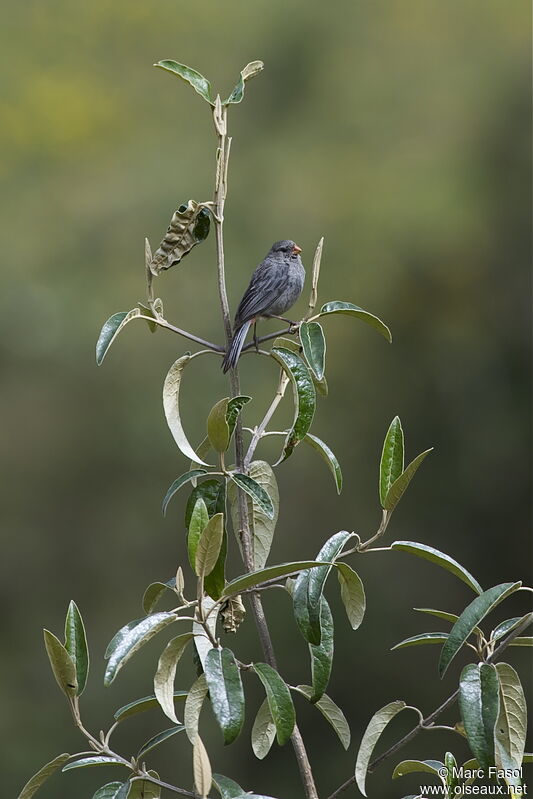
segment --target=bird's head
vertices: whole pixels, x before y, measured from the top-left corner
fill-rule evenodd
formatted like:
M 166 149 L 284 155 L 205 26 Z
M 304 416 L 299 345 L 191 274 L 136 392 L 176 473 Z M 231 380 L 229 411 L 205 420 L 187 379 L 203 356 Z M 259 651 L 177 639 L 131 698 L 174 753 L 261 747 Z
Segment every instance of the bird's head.
M 271 252 L 285 257 L 292 257 L 297 258 L 302 251 L 300 247 L 296 245 L 294 241 L 290 240 L 281 240 L 273 244 L 271 248 Z

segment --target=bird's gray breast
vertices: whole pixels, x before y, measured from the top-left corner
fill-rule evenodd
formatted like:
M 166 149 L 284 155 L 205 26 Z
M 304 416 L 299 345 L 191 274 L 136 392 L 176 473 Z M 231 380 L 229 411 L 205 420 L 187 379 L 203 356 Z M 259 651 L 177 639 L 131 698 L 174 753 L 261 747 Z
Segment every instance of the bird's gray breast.
M 303 289 L 305 278 L 305 269 L 299 256 L 297 259 L 291 259 L 288 264 L 286 270 L 286 278 L 283 282 L 279 296 L 272 302 L 269 312 L 274 315 L 282 315 L 292 307 L 298 299 Z

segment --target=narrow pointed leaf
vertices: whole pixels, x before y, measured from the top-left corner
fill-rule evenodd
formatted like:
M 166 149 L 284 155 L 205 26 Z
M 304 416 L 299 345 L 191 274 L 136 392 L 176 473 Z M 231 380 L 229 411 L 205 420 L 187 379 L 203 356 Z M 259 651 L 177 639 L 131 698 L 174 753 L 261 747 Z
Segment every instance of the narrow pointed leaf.
M 336 562 L 339 583 L 340 583 L 341 596 L 348 618 L 353 630 L 357 630 L 363 620 L 366 608 L 366 598 L 363 584 L 359 576 L 348 564 L 341 562 Z
M 271 714 L 267 699 L 265 699 L 259 709 L 253 724 L 251 735 L 252 748 L 255 755 L 260 760 L 264 759 L 270 750 L 276 736 L 276 727 Z
M 486 769 L 494 764 L 494 732 L 499 710 L 499 681 L 495 667 L 491 664 L 468 664 L 461 673 L 459 688 L 459 703 L 462 719 L 470 748 L 482 769 Z
M 136 626 L 129 630 L 122 636 L 120 641 L 114 649 L 109 658 L 105 672 L 104 683 L 107 686 L 111 684 L 120 670 L 131 657 L 160 631 L 180 618 L 175 614 L 168 612 L 160 612 L 151 615 L 139 622 Z
M 269 664 L 259 663 L 253 665 L 253 669 L 264 686 L 271 715 L 275 724 L 277 741 L 280 746 L 285 744 L 290 739 L 295 723 L 295 711 L 289 689 L 277 672 Z
M 328 695 L 325 694 L 314 704 L 333 728 L 346 751 L 349 748 L 351 737 L 350 729 L 344 713 Z M 313 693 L 313 687 L 305 685 L 299 685 L 294 689 L 311 701 Z
M 237 420 L 242 409 L 252 398 L 246 395 L 239 395 L 228 400 L 226 415 L 226 419 L 229 429 L 229 435 L 230 439 L 233 434 Z
M 184 715 L 184 723 L 189 740 L 193 745 L 198 737 L 199 716 L 208 690 L 205 674 L 201 674 L 192 685 L 185 702 Z
M 323 459 L 330 470 L 334 479 L 338 495 L 341 493 L 343 479 L 340 465 L 336 457 L 327 444 L 317 437 L 309 433 L 307 433 L 303 440 L 320 454 Z
M 104 656 L 104 659 L 108 660 L 115 649 L 121 644 L 123 640 L 138 624 L 144 620 L 144 616 L 143 618 L 137 619 L 130 622 L 125 625 L 117 631 L 107 646 Z
M 392 512 L 405 492 L 416 472 L 423 461 L 433 448 L 430 448 L 420 454 L 410 462 L 403 472 L 392 484 L 389 489 L 383 504 L 384 509 Z
M 129 783 L 115 781 L 106 784 L 97 790 L 91 799 L 125 799 L 129 787 Z
M 208 416 L 207 423 L 207 432 L 210 443 L 214 450 L 219 453 L 225 452 L 229 446 L 230 436 L 230 429 L 227 420 L 227 414 L 229 398 L 227 397 L 215 403 Z
M 344 314 L 352 316 L 370 325 L 386 338 L 390 344 L 392 341 L 392 335 L 390 330 L 385 323 L 376 316 L 351 303 L 340 301 L 330 301 L 322 306 L 320 312 L 320 316 L 332 314 Z
M 396 541 L 391 544 L 391 549 L 404 551 L 416 556 L 430 561 L 452 573 L 478 594 L 482 594 L 482 588 L 475 578 L 460 564 L 454 559 L 442 552 L 426 545 L 410 541 Z
M 127 718 L 160 706 L 156 696 L 153 694 L 133 701 L 116 710 L 114 714 L 115 721 L 120 722 Z M 175 691 L 173 695 L 174 702 L 179 701 L 184 702 L 187 696 L 187 691 Z
M 173 590 L 175 586 L 175 578 L 173 578 L 165 583 L 158 581 L 150 584 L 146 589 L 143 596 L 142 605 L 144 611 L 146 615 L 151 614 L 162 596 L 167 591 L 172 591 L 174 598 L 176 595 Z
M 167 644 L 159 659 L 157 669 L 154 678 L 154 692 L 163 711 L 167 717 L 177 724 L 179 723 L 175 713 L 174 704 L 174 680 L 178 663 L 190 640 L 195 636 L 190 631 L 174 638 Z
M 414 608 L 414 610 L 418 612 L 422 612 L 445 620 L 451 622 L 453 625 L 458 620 L 459 616 L 455 614 L 435 609 L 429 608 Z M 473 633 L 483 636 L 483 631 L 477 626 L 473 628 Z
M 195 647 L 203 669 L 205 669 L 205 661 L 208 653 L 213 647 L 211 641 L 206 634 L 203 627 L 200 623 L 195 621 L 193 624 L 193 630 L 195 637 Z M 216 626 L 220 604 L 213 610 L 212 610 L 215 605 L 215 601 L 209 596 L 204 596 L 201 601 L 203 617 L 207 619 L 207 625 L 213 638 L 216 638 Z
M 274 515 L 271 519 L 258 503 L 253 501 L 251 497 L 247 495 L 248 517 L 252 539 L 253 563 L 255 569 L 263 568 L 268 558 L 279 513 L 279 492 L 275 475 L 270 465 L 264 461 L 253 461 L 248 468 L 248 475 L 265 490 L 271 500 L 274 511 Z M 230 482 L 228 486 L 228 494 L 230 502 L 230 508 L 234 532 L 240 546 L 240 538 L 239 534 L 240 522 L 238 503 L 238 492 L 236 483 Z
M 496 641 L 500 640 L 518 626 L 527 620 L 532 623 L 533 619 L 533 613 L 529 613 L 519 617 L 509 619 L 499 624 L 492 632 L 491 637 Z
M 139 317 L 141 314 L 140 308 L 134 308 L 127 312 L 119 312 L 111 316 L 104 324 L 101 330 L 96 346 L 96 362 L 99 367 L 101 365 L 112 343 L 121 331 L 131 320 Z
M 85 687 L 87 679 L 89 667 L 89 655 L 85 629 L 83 621 L 77 605 L 71 600 L 67 613 L 65 625 L 65 647 L 74 662 L 76 668 L 77 682 L 78 686 L 77 695 L 81 695 Z
M 275 509 L 272 501 L 265 489 L 255 480 L 249 476 L 235 471 L 231 476 L 232 481 L 239 487 L 246 492 L 265 514 L 269 520 L 273 520 L 275 515 Z
M 195 558 L 195 570 L 197 575 L 203 577 L 210 574 L 216 563 L 221 549 L 224 531 L 224 518 L 222 513 L 218 513 L 210 519 L 203 531 L 198 541 Z
M 426 773 L 433 774 L 441 778 L 439 771 L 443 769 L 444 763 L 440 761 L 432 760 L 421 761 L 419 760 L 404 760 L 396 766 L 392 775 L 392 780 L 410 773 Z
M 430 632 L 413 636 L 403 640 L 397 644 L 391 647 L 391 651 L 408 647 L 429 644 L 441 644 L 445 643 L 448 637 L 448 633 L 436 632 Z
M 244 721 L 244 714 L 245 704 L 243 688 L 239 670 L 232 651 L 226 647 L 222 649 L 212 649 L 207 655 L 205 663 L 205 674 L 213 711 L 224 736 L 225 745 L 232 743 L 240 734 Z
M 204 467 L 209 465 L 199 457 L 193 449 L 185 435 L 181 421 L 179 406 L 179 395 L 183 370 L 191 359 L 192 355 L 184 355 L 176 361 L 171 367 L 164 381 L 163 394 L 163 402 L 166 419 L 177 446 L 186 458 Z
M 517 637 L 511 641 L 509 645 L 512 646 L 530 647 L 533 646 L 533 637 L 529 636 L 530 637 Z
M 304 322 L 300 324 L 299 333 L 300 339 L 305 357 L 308 365 L 318 381 L 322 380 L 324 376 L 325 366 L 326 343 L 323 331 L 321 325 L 316 322 Z
M 496 722 L 494 735 L 495 747 L 495 758 L 496 766 L 501 769 L 520 769 L 523 761 L 526 740 L 527 720 L 527 707 L 523 689 L 518 674 L 511 665 L 501 662 L 495 666 L 499 681 L 499 714 Z
M 16 799 L 31 799 L 48 778 L 65 764 L 70 756 L 68 753 L 63 753 L 47 763 L 34 775 L 30 779 L 24 786 Z
M 205 577 L 204 586 L 206 593 L 215 600 L 219 599 L 226 583 L 225 576 L 225 567 L 227 552 L 227 533 L 224 523 L 222 526 L 222 539 L 219 554 L 212 571 Z
M 292 453 L 294 449 L 309 431 L 314 416 L 316 405 L 316 393 L 309 369 L 301 358 L 295 353 L 284 347 L 273 347 L 270 354 L 280 365 L 290 379 L 292 385 L 295 407 L 295 413 L 292 427 L 287 436 L 282 454 L 275 465 L 277 465 L 288 458 Z
M 521 582 L 500 584 L 489 589 L 473 600 L 465 609 L 452 629 L 447 640 L 444 645 L 441 654 L 439 664 L 439 672 L 442 678 L 454 657 L 467 639 L 476 625 L 503 600 L 521 586 Z
M 206 474 L 206 469 L 193 469 L 183 474 L 174 481 L 166 492 L 162 505 L 162 515 L 165 516 L 169 504 L 171 500 L 180 488 L 192 480 Z
M 209 516 L 206 504 L 202 496 L 199 496 L 196 502 L 191 515 L 188 528 L 187 544 L 188 556 L 191 567 L 195 570 L 196 558 L 196 554 L 200 538 L 209 521 Z
M 115 757 L 109 756 L 92 756 L 79 759 L 71 762 L 64 766 L 61 771 L 65 772 L 74 769 L 89 767 L 103 766 L 116 765 L 124 767 L 125 765 L 122 761 Z
M 366 729 L 358 751 L 355 772 L 356 782 L 362 794 L 366 797 L 366 776 L 373 751 L 379 738 L 386 727 L 393 718 L 406 707 L 405 702 L 398 700 L 388 704 L 375 713 Z
M 400 476 L 404 469 L 404 436 L 403 431 L 399 417 L 395 416 L 390 425 L 385 438 L 383 446 L 380 464 L 379 483 L 379 491 L 381 504 L 385 509 L 385 503 L 389 490 L 392 485 Z
M 66 696 L 71 697 L 77 694 L 78 688 L 76 668 L 74 661 L 64 646 L 54 634 L 45 629 L 43 632 L 44 636 L 45 646 L 52 670 L 57 683 Z
M 316 702 L 322 697 L 327 688 L 331 674 L 334 651 L 334 628 L 333 617 L 329 606 L 325 598 L 322 595 L 321 600 L 320 620 L 321 640 L 319 645 L 309 644 L 309 648 L 311 657 L 311 669 L 313 693 L 310 699 L 311 702 Z
M 170 728 L 159 733 L 148 740 L 139 750 L 137 754 L 138 761 L 145 754 L 158 746 L 165 741 L 177 734 L 185 730 L 185 726 L 179 723 L 178 725 Z
M 263 61 L 254 61 L 248 64 L 247 64 L 241 72 L 239 81 L 227 99 L 222 103 L 224 105 L 240 103 L 243 99 L 245 87 L 245 83 L 263 70 L 264 66 Z
M 253 587 L 267 581 L 308 569 L 332 564 L 326 564 L 320 562 L 314 561 L 296 561 L 277 565 L 254 571 L 234 579 L 225 586 L 222 596 L 229 596 L 241 593 L 249 588 Z
M 172 73 L 191 85 L 194 90 L 205 100 L 212 105 L 214 104 L 211 95 L 211 89 L 209 81 L 200 73 L 193 69 L 185 65 L 170 59 L 158 61 L 154 66 L 163 69 Z
M 207 752 L 201 738 L 197 735 L 193 748 L 193 771 L 195 788 L 198 793 L 203 799 L 207 799 L 210 790 L 212 785 L 212 771 L 211 766 Z

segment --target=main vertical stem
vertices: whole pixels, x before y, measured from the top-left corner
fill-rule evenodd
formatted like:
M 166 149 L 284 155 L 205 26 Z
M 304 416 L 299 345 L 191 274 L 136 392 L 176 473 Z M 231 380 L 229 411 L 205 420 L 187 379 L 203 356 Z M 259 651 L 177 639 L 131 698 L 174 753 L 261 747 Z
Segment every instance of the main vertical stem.
M 213 206 L 215 222 L 217 257 L 218 288 L 227 348 L 230 344 L 232 335 L 232 325 L 226 289 L 223 231 L 224 213 L 227 185 L 228 165 L 231 139 L 227 137 L 227 107 L 222 107 L 219 95 L 216 100 L 213 116 L 218 139 L 217 163 Z M 250 593 L 250 602 L 262 649 L 264 658 L 273 668 L 277 668 L 276 658 L 267 622 L 259 593 Z M 307 799 L 319 799 L 306 749 L 299 728 L 295 725 L 291 738 L 301 777 Z M 247 571 L 253 571 L 254 567 L 246 494 L 238 488 L 238 497 L 239 533 L 242 549 L 244 565 Z M 241 470 L 245 469 L 242 425 L 239 417 L 235 429 L 235 452 L 237 469 Z M 237 365 L 230 373 L 231 396 L 240 395 L 240 384 Z

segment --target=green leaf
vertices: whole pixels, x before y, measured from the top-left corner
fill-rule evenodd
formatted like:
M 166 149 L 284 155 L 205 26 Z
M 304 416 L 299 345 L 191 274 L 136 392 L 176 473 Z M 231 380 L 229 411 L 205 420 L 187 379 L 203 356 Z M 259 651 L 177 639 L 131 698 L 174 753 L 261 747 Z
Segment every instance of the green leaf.
M 406 703 L 400 700 L 396 700 L 388 704 L 375 713 L 369 723 L 365 731 L 359 749 L 356 762 L 355 774 L 356 782 L 362 794 L 367 796 L 365 786 L 366 780 L 366 776 L 371 757 L 377 742 L 382 733 L 391 720 L 406 707 Z
M 92 799 L 124 799 L 127 795 L 127 790 L 130 782 L 126 783 L 114 781 L 106 784 L 98 789 L 94 794 Z
M 326 343 L 323 331 L 321 325 L 316 322 L 307 322 L 303 321 L 300 325 L 299 332 L 300 339 L 305 357 L 308 365 L 318 381 L 322 380 L 324 376 L 325 366 Z
M 499 682 L 499 712 L 494 731 L 495 755 L 496 766 L 500 769 L 520 769 L 522 764 L 526 740 L 527 720 L 527 707 L 523 689 L 518 674 L 511 665 L 501 662 L 495 666 Z
M 338 579 L 340 584 L 341 596 L 348 618 L 353 630 L 357 630 L 363 620 L 366 608 L 366 599 L 363 584 L 359 576 L 348 564 L 337 561 L 335 565 L 338 571 Z
M 222 596 L 230 596 L 238 594 L 261 583 L 304 570 L 325 565 L 324 563 L 315 561 L 294 561 L 273 566 L 251 572 L 234 579 L 225 586 Z
M 259 709 L 253 724 L 251 735 L 252 748 L 255 755 L 260 760 L 264 759 L 270 750 L 276 735 L 276 727 L 271 714 L 267 699 L 265 699 Z
M 383 505 L 384 509 L 390 512 L 393 511 L 409 485 L 414 475 L 423 461 L 433 448 L 430 448 L 420 454 L 410 462 L 403 472 L 393 483 L 389 489 Z
M 151 614 L 162 596 L 168 590 L 172 591 L 175 597 L 175 594 L 173 590 L 175 586 L 175 578 L 173 578 L 165 583 L 158 581 L 151 583 L 145 590 L 142 601 L 142 606 L 145 613 L 147 615 Z
M 185 730 L 185 726 L 179 723 L 178 725 L 170 728 L 159 733 L 148 740 L 139 750 L 136 759 L 138 760 L 148 752 L 157 747 L 157 746 L 178 733 Z
M 30 779 L 24 786 L 19 794 L 17 799 L 31 799 L 34 795 L 50 776 L 63 766 L 70 756 L 68 753 L 63 753 L 47 763 L 34 775 Z
M 445 783 L 448 790 L 449 795 L 453 797 L 461 790 L 458 776 L 458 764 L 453 754 L 449 752 L 445 752 L 445 765 L 447 772 L 445 779 Z
M 160 706 L 156 696 L 154 694 L 133 701 L 119 708 L 114 714 L 115 721 L 120 722 L 127 718 L 137 714 Z M 183 691 L 175 691 L 173 695 L 174 701 L 185 701 L 188 692 Z
M 334 651 L 334 626 L 333 619 L 330 608 L 325 598 L 322 595 L 321 600 L 320 622 L 321 636 L 321 640 L 319 645 L 309 644 L 309 648 L 311 657 L 311 669 L 313 693 L 310 699 L 313 703 L 319 700 L 325 692 L 328 685 L 331 673 Z
M 270 497 L 263 487 L 255 480 L 248 475 L 237 472 L 233 472 L 230 476 L 232 481 L 240 488 L 247 493 L 263 512 L 269 520 L 273 520 L 275 515 L 275 509 L 272 501 Z
M 517 637 L 511 641 L 510 646 L 516 646 L 529 647 L 533 646 L 533 637 Z
M 151 615 L 140 621 L 133 627 L 127 625 L 120 630 L 116 643 L 110 654 L 104 677 L 104 685 L 108 686 L 112 683 L 120 670 L 133 655 L 159 632 L 170 624 L 178 620 L 179 616 L 169 612 L 160 612 Z
M 503 600 L 521 586 L 521 582 L 500 584 L 489 589 L 473 600 L 465 609 L 452 629 L 449 636 L 442 649 L 439 664 L 439 673 L 442 678 L 454 657 L 467 639 L 476 625 Z
M 84 624 L 78 608 L 75 602 L 71 601 L 67 612 L 65 626 L 65 647 L 74 662 L 76 670 L 78 688 L 77 695 L 80 696 L 85 688 L 89 667 L 89 655 Z
M 154 691 L 161 708 L 167 717 L 175 723 L 179 724 L 174 707 L 174 682 L 177 665 L 182 655 L 190 641 L 194 636 L 192 632 L 187 632 L 172 639 L 166 646 L 159 659 L 157 669 L 154 678 Z
M 205 675 L 203 672 L 192 685 L 185 702 L 184 717 L 184 723 L 189 741 L 194 744 L 198 736 L 198 732 L 199 718 L 205 697 L 207 696 L 207 684 Z
M 391 651 L 408 647 L 429 644 L 444 644 L 448 638 L 448 634 L 439 632 L 430 632 L 413 636 L 403 640 L 391 648 Z
M 459 704 L 463 723 L 470 748 L 482 769 L 487 769 L 494 764 L 494 732 L 499 710 L 499 684 L 498 677 L 495 667 L 491 664 L 467 664 L 461 674 L 459 688 Z
M 212 447 L 217 452 L 221 453 L 226 451 L 229 445 L 230 437 L 230 432 L 228 423 L 226 418 L 227 414 L 229 398 L 227 397 L 215 403 L 208 416 L 207 423 L 207 434 Z
M 391 549 L 405 551 L 411 554 L 429 561 L 445 569 L 453 574 L 461 580 L 478 594 L 482 594 L 482 588 L 475 578 L 460 564 L 454 559 L 442 552 L 426 545 L 410 541 L 396 541 L 391 544 Z
M 195 621 L 192 626 L 195 637 L 195 646 L 202 668 L 205 669 L 205 660 L 209 651 L 213 648 L 211 641 L 208 637 L 203 627 L 199 622 Z M 204 596 L 201 600 L 202 617 L 206 619 L 206 623 L 211 633 L 212 638 L 216 640 L 216 627 L 220 605 L 216 605 L 215 601 L 209 596 Z
M 264 663 L 253 664 L 253 669 L 264 686 L 271 715 L 275 724 L 277 741 L 280 746 L 285 744 L 291 737 L 295 723 L 295 711 L 289 689 L 275 669 Z
M 224 531 L 224 518 L 222 513 L 218 513 L 211 518 L 204 529 L 199 539 L 196 551 L 195 560 L 195 571 L 198 576 L 203 578 L 211 573 L 217 561 L 221 549 Z
M 226 582 L 225 577 L 225 567 L 227 551 L 227 531 L 223 522 L 222 529 L 222 541 L 218 557 L 212 571 L 205 577 L 204 586 L 205 590 L 209 596 L 216 600 L 220 598 Z
M 376 316 L 351 303 L 339 301 L 330 301 L 322 306 L 320 312 L 320 316 L 337 313 L 353 316 L 370 325 L 385 337 L 390 344 L 392 341 L 392 335 L 390 329 Z
M 244 721 L 245 702 L 243 688 L 239 670 L 232 651 L 227 648 L 220 649 L 212 648 L 207 655 L 205 663 L 205 672 L 212 708 L 218 723 L 223 733 L 225 745 L 230 744 L 237 738 L 241 731 Z
M 277 337 L 273 343 L 273 348 L 278 348 L 280 347 L 288 349 L 292 352 L 299 354 L 304 350 L 297 341 L 283 337 Z M 311 370 L 310 374 L 316 389 L 322 396 L 328 396 L 328 385 L 325 375 L 319 381 Z
M 82 758 L 67 764 L 68 765 L 63 766 L 62 771 L 65 772 L 70 770 L 79 768 L 101 766 L 118 765 L 124 767 L 125 765 L 123 761 L 115 757 L 107 756 L 97 756 L 93 756 Z
M 210 518 L 217 513 L 225 513 L 225 482 L 214 479 L 207 479 L 195 487 L 191 493 L 187 502 L 185 514 L 185 526 L 188 531 L 196 500 L 201 497 L 204 501 Z
M 351 737 L 350 729 L 347 721 L 342 711 L 328 695 L 326 693 L 314 704 L 333 728 L 345 750 L 349 748 Z M 313 691 L 312 686 L 300 685 L 294 689 L 311 701 Z
M 445 620 L 450 622 L 453 624 L 458 620 L 459 616 L 451 613 L 430 608 L 414 608 L 414 610 L 418 612 L 422 612 Z M 477 626 L 473 628 L 473 633 L 483 637 L 483 631 Z
M 270 465 L 265 461 L 253 461 L 248 468 L 248 475 L 265 490 L 271 500 L 274 510 L 274 515 L 271 519 L 257 503 L 252 501 L 251 497 L 247 496 L 248 516 L 252 541 L 253 565 L 256 570 L 264 567 L 269 555 L 279 511 L 279 492 L 275 475 Z M 235 483 L 229 482 L 228 491 L 233 528 L 240 547 L 240 538 L 239 533 L 240 523 L 238 501 L 238 492 Z
M 292 427 L 287 436 L 282 454 L 275 465 L 277 465 L 287 459 L 292 453 L 294 449 L 309 431 L 314 416 L 316 405 L 316 394 L 309 370 L 303 360 L 295 353 L 284 347 L 272 347 L 271 354 L 290 379 L 293 389 L 295 408 L 295 413 Z
M 76 667 L 73 659 L 67 650 L 55 635 L 46 629 L 43 630 L 45 646 L 53 674 L 59 686 L 68 698 L 77 695 L 78 687 Z
M 96 346 L 96 362 L 99 367 L 101 365 L 112 343 L 121 331 L 131 320 L 139 317 L 141 314 L 140 308 L 134 308 L 127 312 L 118 312 L 111 316 L 104 324 L 101 330 Z
M 183 474 L 173 482 L 167 491 L 162 504 L 162 515 L 165 516 L 170 501 L 180 488 L 187 483 L 192 480 L 206 474 L 206 469 L 193 469 Z
M 104 654 L 104 659 L 108 660 L 112 653 L 129 631 L 133 630 L 144 618 L 137 619 L 130 622 L 125 625 L 120 629 L 116 633 L 108 644 Z
M 304 436 L 303 440 L 320 454 L 329 468 L 333 476 L 338 494 L 341 493 L 343 480 L 341 468 L 336 457 L 327 444 L 317 437 L 309 433 Z
M 200 73 L 193 69 L 185 65 L 172 60 L 162 60 L 153 65 L 170 72 L 176 75 L 191 85 L 194 90 L 205 100 L 211 105 L 214 105 L 211 95 L 211 89 L 209 81 Z
M 253 61 L 245 66 L 241 72 L 239 81 L 227 99 L 222 103 L 224 105 L 240 103 L 243 99 L 246 81 L 263 71 L 264 65 L 262 61 Z
M 404 469 L 404 436 L 403 431 L 399 417 L 395 416 L 390 425 L 385 438 L 383 446 L 380 464 L 379 491 L 381 504 L 384 508 L 389 490 L 392 485 L 402 473 Z
M 509 619 L 501 623 L 492 631 L 491 638 L 495 641 L 500 640 L 518 626 L 527 620 L 530 623 L 533 619 L 533 613 L 529 613 L 519 617 Z
M 396 766 L 392 775 L 392 779 L 404 776 L 407 774 L 420 772 L 433 774 L 437 776 L 442 780 L 441 774 L 438 772 L 443 769 L 444 765 L 441 761 L 431 760 L 422 761 L 416 760 L 404 760 Z
M 191 354 L 186 354 L 177 360 L 171 367 L 164 381 L 163 394 L 163 404 L 167 422 L 176 443 L 181 452 L 190 460 L 203 466 L 210 465 L 200 459 L 188 441 L 186 437 L 182 426 L 179 407 L 179 395 L 183 370 L 192 358 Z
M 209 516 L 205 502 L 203 498 L 199 495 L 190 518 L 187 540 L 188 557 L 191 567 L 195 570 L 197 548 L 201 535 L 209 522 Z
M 233 434 L 239 414 L 244 406 L 251 400 L 251 396 L 241 395 L 232 398 L 228 400 L 226 415 L 226 420 L 229 430 L 229 435 L 230 441 Z
M 200 736 L 197 736 L 193 746 L 193 772 L 195 789 L 203 799 L 207 799 L 210 790 L 212 785 L 212 770 L 208 755 Z
M 213 783 L 219 792 L 222 799 L 239 799 L 246 795 L 244 791 L 234 780 L 219 774 L 213 774 Z

